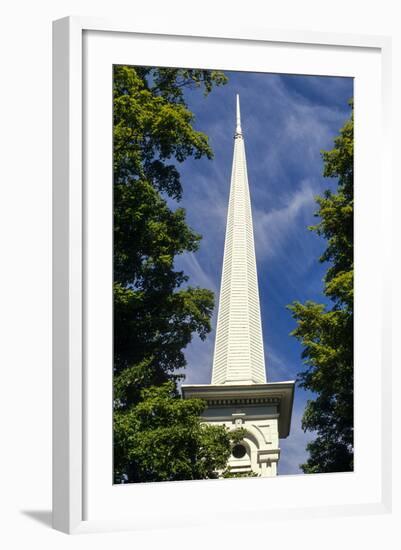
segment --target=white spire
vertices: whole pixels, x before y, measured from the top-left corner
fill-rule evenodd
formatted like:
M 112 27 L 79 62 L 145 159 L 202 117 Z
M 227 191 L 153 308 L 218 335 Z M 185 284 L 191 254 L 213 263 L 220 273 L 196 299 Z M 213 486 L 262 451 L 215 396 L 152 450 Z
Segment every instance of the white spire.
M 242 136 L 240 118 L 239 96 L 237 94 L 236 123 L 236 133 L 234 143 L 234 152 L 228 213 L 218 316 L 212 375 L 212 384 L 242 384 L 265 383 L 266 379 L 257 276 L 252 220 L 244 142 Z

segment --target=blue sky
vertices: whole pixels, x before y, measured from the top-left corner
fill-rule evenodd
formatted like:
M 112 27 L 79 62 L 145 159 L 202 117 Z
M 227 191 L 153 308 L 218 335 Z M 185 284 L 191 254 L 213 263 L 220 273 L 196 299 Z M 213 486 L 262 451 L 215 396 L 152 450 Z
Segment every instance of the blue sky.
M 302 369 L 301 346 L 289 334 L 295 325 L 286 306 L 294 300 L 312 300 L 324 302 L 322 279 L 327 267 L 317 261 L 325 247 L 325 241 L 306 228 L 316 222 L 314 197 L 328 188 L 333 188 L 335 182 L 322 177 L 322 162 L 320 150 L 332 148 L 334 138 L 349 115 L 348 100 L 353 96 L 353 80 L 344 78 L 229 72 L 227 85 L 216 89 L 206 98 L 197 90 L 186 92 L 188 104 L 195 117 L 195 128 L 208 134 L 215 159 L 187 160 L 180 167 L 184 191 L 180 206 L 185 207 L 189 225 L 203 236 L 198 253 L 179 256 L 175 266 L 184 270 L 190 277 L 189 285 L 209 288 L 215 292 L 216 304 L 212 332 L 204 343 L 196 337 L 186 350 L 187 366 L 185 383 L 210 383 L 217 309 L 222 263 L 235 125 L 235 94 L 240 93 L 242 125 L 245 142 L 252 207 L 266 365 L 268 381 L 293 380 Z M 311 395 L 296 387 L 291 435 L 280 443 L 282 453 L 279 465 L 279 474 L 300 474 L 299 464 L 306 459 L 305 443 L 314 436 L 301 430 L 301 418 L 306 401 Z

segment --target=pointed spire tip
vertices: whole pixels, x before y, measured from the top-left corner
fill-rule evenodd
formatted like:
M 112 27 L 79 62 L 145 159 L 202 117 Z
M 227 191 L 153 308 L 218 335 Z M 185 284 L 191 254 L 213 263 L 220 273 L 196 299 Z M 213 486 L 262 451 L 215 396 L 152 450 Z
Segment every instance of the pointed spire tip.
M 240 108 L 240 103 L 239 94 L 236 94 L 236 134 L 239 135 L 237 134 L 241 135 L 242 133 L 241 125 Z

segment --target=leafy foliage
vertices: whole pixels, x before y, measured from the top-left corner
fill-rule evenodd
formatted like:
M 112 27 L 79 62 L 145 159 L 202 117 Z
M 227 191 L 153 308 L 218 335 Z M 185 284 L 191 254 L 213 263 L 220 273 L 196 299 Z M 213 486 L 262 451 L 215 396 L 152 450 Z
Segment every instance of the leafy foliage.
M 323 197 L 317 197 L 319 224 L 310 228 L 328 240 L 327 247 L 319 261 L 330 263 L 324 279 L 324 293 L 333 303 L 331 308 L 309 301 L 304 304 L 296 302 L 289 306 L 298 325 L 292 334 L 303 344 L 303 356 L 306 369 L 298 375 L 300 386 L 315 393 L 317 398 L 308 401 L 302 420 L 302 429 L 316 432 L 316 439 L 308 444 L 309 458 L 301 467 L 305 473 L 349 471 L 353 469 L 353 112 L 334 141 L 334 149 L 322 152 L 324 163 L 324 176 L 338 179 L 337 193 L 326 191 Z
M 217 85 L 225 84 L 225 76 L 217 71 L 119 66 L 115 66 L 113 83 L 114 131 L 113 182 L 114 206 L 113 291 L 114 313 L 114 482 L 151 481 L 213 477 L 216 469 L 221 469 L 230 449 L 230 437 L 224 429 L 202 426 L 198 418 L 204 406 L 199 400 L 180 400 L 176 384 L 183 375 L 176 372 L 186 365 L 183 352 L 195 332 L 203 340 L 210 330 L 210 318 L 215 304 L 212 291 L 187 286 L 188 276 L 174 269 L 174 260 L 177 255 L 198 249 L 201 237 L 188 226 L 183 208 L 170 208 L 171 200 L 180 201 L 183 192 L 178 166 L 188 158 L 213 157 L 206 135 L 193 129 L 194 117 L 185 102 L 184 90 L 189 87 L 203 89 L 206 95 Z
M 115 463 L 116 474 L 117 478 L 127 474 L 130 481 L 163 481 L 213 478 L 217 477 L 216 471 L 224 468 L 230 453 L 231 443 L 231 436 L 224 427 L 214 427 L 200 423 L 199 416 L 204 408 L 204 402 L 198 399 L 185 400 L 177 399 L 174 382 L 167 382 L 159 386 L 155 386 L 141 390 L 141 397 L 136 406 L 132 407 L 124 414 L 117 414 L 115 420 L 116 445 L 126 451 L 121 456 L 123 460 Z M 126 462 L 130 465 L 127 471 Z

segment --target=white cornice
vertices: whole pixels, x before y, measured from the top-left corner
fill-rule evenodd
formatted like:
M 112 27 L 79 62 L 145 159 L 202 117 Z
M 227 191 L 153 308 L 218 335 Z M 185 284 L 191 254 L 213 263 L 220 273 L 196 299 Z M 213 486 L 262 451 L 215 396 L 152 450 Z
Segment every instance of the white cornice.
M 181 387 L 183 396 L 186 399 L 196 398 L 204 400 L 212 406 L 221 408 L 222 412 L 221 416 L 225 416 L 222 410 L 235 406 L 246 408 L 251 407 L 269 407 L 275 404 L 278 408 L 279 420 L 279 438 L 285 438 L 289 435 L 291 422 L 294 394 L 295 382 L 292 381 L 259 384 L 239 385 L 184 385 Z

